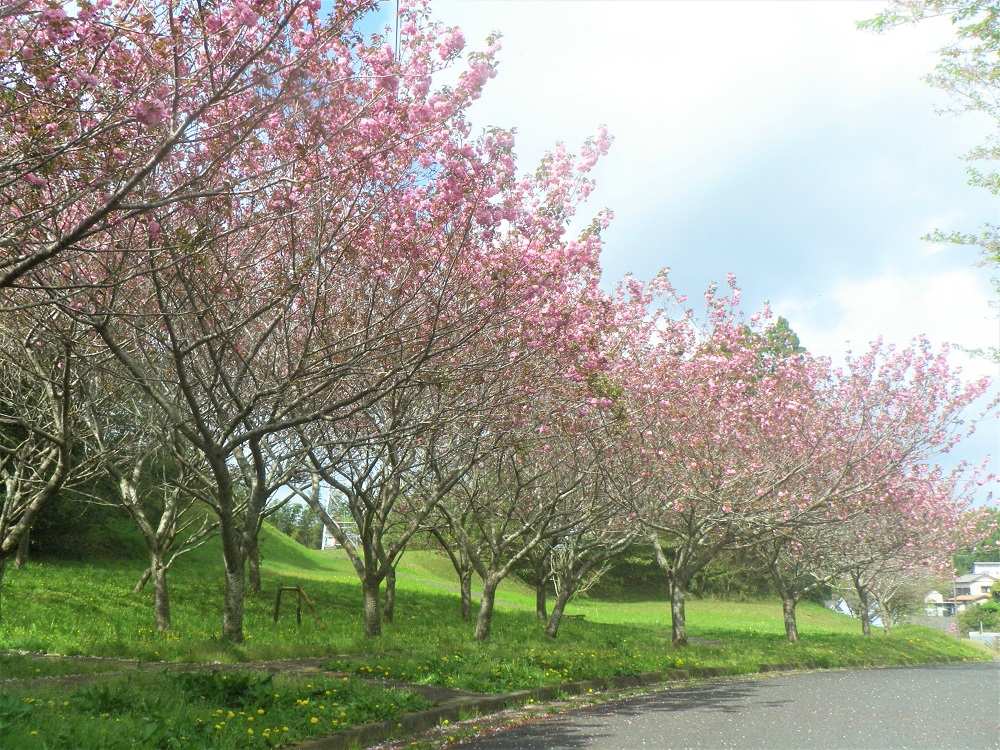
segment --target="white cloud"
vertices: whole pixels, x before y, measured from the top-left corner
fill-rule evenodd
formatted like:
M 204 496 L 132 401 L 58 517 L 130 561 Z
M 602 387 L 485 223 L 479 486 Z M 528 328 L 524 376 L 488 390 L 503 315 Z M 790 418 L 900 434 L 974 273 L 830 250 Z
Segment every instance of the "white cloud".
M 983 274 L 971 268 L 959 268 L 943 272 L 927 271 L 895 272 L 864 278 L 837 281 L 822 298 L 808 300 L 791 298 L 776 302 L 774 306 L 777 312 L 793 319 L 795 328 L 803 342 L 814 353 L 830 357 L 836 361 L 845 350 L 862 351 L 880 335 L 888 343 L 907 344 L 916 336 L 925 335 L 935 344 L 947 343 L 971 349 L 1000 346 L 1000 322 L 990 304 L 993 292 Z M 996 364 L 955 351 L 953 358 L 967 377 L 998 376 Z
M 748 141 L 777 137 L 806 109 L 821 103 L 849 119 L 868 96 L 886 98 L 886 91 L 917 83 L 934 63 L 930 50 L 947 40 L 933 24 L 904 29 L 882 36 L 856 31 L 855 22 L 879 12 L 882 2 L 667 2 L 582 2 L 437 0 L 433 5 L 435 16 L 462 27 L 472 47 L 494 29 L 505 33 L 499 75 L 474 113 L 480 123 L 518 127 L 532 158 L 555 140 L 578 141 L 601 123 L 607 123 L 626 149 L 641 148 L 647 161 L 690 159 L 694 150 L 702 167 L 713 160 L 726 164 L 725 152 L 747 148 Z
M 760 154 L 791 154 L 775 169 L 798 163 L 800 171 L 784 181 L 812 180 L 798 191 L 811 202 L 795 210 L 805 217 L 811 205 L 817 238 L 826 241 L 812 276 L 789 279 L 787 262 L 766 270 L 775 283 L 771 290 L 746 289 L 753 299 L 773 298 L 797 286 L 815 289 L 817 277 L 825 282 L 831 258 L 853 262 L 861 237 L 875 238 L 863 249 L 865 264 L 848 270 L 857 280 L 825 291 L 827 299 L 842 300 L 843 315 L 823 321 L 836 329 L 816 333 L 827 341 L 876 335 L 881 324 L 888 338 L 925 331 L 933 337 L 974 346 L 996 341 L 982 330 L 995 323 L 970 310 L 983 301 L 986 273 L 968 270 L 969 258 L 956 256 L 942 263 L 932 244 L 916 242 L 930 227 L 975 229 L 980 220 L 955 210 L 968 200 L 948 203 L 938 198 L 925 153 L 900 156 L 875 124 L 888 120 L 898 129 L 898 142 L 922 144 L 953 169 L 946 180 L 965 188 L 958 156 L 981 139 L 982 123 L 933 115 L 934 106 L 948 100 L 921 80 L 935 66 L 937 49 L 951 41 L 953 30 L 944 18 L 878 35 L 857 30 L 854 24 L 883 10 L 883 0 L 812 2 L 560 2 L 541 0 L 433 0 L 434 16 L 462 27 L 471 47 L 495 29 L 505 33 L 499 73 L 472 112 L 476 123 L 518 127 L 518 153 L 526 170 L 557 139 L 575 145 L 605 122 L 617 141 L 597 172 L 598 187 L 591 204 L 612 207 L 618 215 L 607 237 L 615 265 L 649 276 L 663 263 L 679 267 L 684 260 L 661 250 L 666 221 L 704 211 L 713 202 L 726 215 L 718 193 Z M 776 248 L 785 236 L 794 236 L 787 196 L 776 192 L 774 206 L 762 206 L 759 224 L 771 227 Z M 841 197 L 867 194 L 896 197 L 892 216 L 861 216 Z M 737 234 L 712 265 L 736 272 L 747 263 Z M 886 268 L 908 268 L 899 257 L 935 257 L 934 275 L 889 274 Z M 838 146 L 851 151 L 831 158 L 824 138 L 831 130 L 853 134 Z M 764 170 L 758 187 L 765 195 L 778 176 Z M 959 288 L 969 290 L 948 306 L 937 303 Z M 853 228 L 854 235 L 832 235 L 841 225 Z M 937 217 L 916 211 L 937 203 Z M 864 223 L 881 219 L 882 227 L 869 231 Z M 792 253 L 817 252 L 800 244 Z M 838 251 L 829 242 L 852 242 Z M 900 213 L 921 204 L 910 216 Z

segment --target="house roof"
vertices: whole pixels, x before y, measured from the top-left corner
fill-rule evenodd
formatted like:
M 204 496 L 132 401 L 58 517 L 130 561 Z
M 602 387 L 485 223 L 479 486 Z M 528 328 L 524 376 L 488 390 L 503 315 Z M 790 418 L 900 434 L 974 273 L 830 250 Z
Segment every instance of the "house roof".
M 991 598 L 989 594 L 977 594 L 975 595 L 961 595 L 949 598 L 947 601 L 951 602 L 964 603 L 976 602 L 978 601 L 987 600 Z
M 954 578 L 952 583 L 972 583 L 987 579 L 991 583 L 997 580 L 996 577 L 986 574 L 978 574 L 970 573 Z

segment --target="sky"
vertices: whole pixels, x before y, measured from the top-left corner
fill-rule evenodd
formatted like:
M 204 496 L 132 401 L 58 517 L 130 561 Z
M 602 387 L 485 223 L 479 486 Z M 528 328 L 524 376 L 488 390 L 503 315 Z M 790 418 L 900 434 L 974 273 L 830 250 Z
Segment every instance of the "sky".
M 597 189 L 582 212 L 582 224 L 601 208 L 612 208 L 616 217 L 604 235 L 603 270 L 608 286 L 627 273 L 646 280 L 666 266 L 677 290 L 692 296 L 735 273 L 748 312 L 769 301 L 775 314 L 787 317 L 806 349 L 839 361 L 847 350 L 862 352 L 877 335 L 902 345 L 923 333 L 933 341 L 973 348 L 1000 345 L 1000 330 L 989 269 L 977 268 L 975 250 L 924 242 L 921 237 L 933 229 L 974 231 L 985 222 L 997 223 L 997 199 L 968 184 L 963 154 L 986 138 L 990 124 L 978 113 L 940 114 L 952 101 L 922 79 L 936 64 L 937 50 L 953 39 L 950 24 L 942 19 L 878 35 L 856 29 L 856 22 L 877 15 L 885 3 L 868 1 L 656 0 L 431 0 L 432 16 L 462 29 L 470 49 L 482 48 L 492 30 L 503 34 L 499 71 L 471 112 L 474 126 L 516 127 L 518 161 L 526 172 L 558 140 L 575 147 L 604 123 L 616 141 L 596 170 Z M 1000 420 L 990 419 L 964 454 L 970 458 L 1000 451 Z M 997 365 L 956 352 L 953 359 L 969 377 L 1000 376 Z M 384 18 L 391 23 L 393 3 L 385 3 Z

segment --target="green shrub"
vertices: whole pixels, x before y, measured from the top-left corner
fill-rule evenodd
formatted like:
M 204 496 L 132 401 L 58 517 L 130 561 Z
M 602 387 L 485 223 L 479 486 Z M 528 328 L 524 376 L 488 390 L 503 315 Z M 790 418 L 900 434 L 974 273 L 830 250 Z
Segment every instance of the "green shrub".
M 17 696 L 6 693 L 0 693 L 0 734 L 10 727 L 17 726 L 25 722 L 31 714 L 34 702 L 29 700 L 27 701 Z
M 978 605 L 969 606 L 959 614 L 959 623 L 963 635 L 980 630 L 980 626 L 984 632 L 1000 632 L 1000 602 L 990 600 Z
M 249 708 L 268 708 L 274 701 L 275 690 L 272 676 L 245 672 L 222 672 L 217 669 L 205 672 L 182 673 L 176 676 L 179 687 L 191 700 L 198 700 L 230 709 Z
M 45 506 L 32 527 L 29 540 L 29 558 L 55 558 L 65 560 L 92 560 L 96 558 L 119 560 L 146 560 L 146 549 L 139 532 L 121 508 L 89 503 L 70 493 L 65 493 Z
M 141 696 L 134 695 L 129 685 L 121 682 L 100 682 L 78 689 L 74 695 L 71 702 L 75 708 L 82 712 L 95 714 L 116 716 L 125 714 L 141 708 Z

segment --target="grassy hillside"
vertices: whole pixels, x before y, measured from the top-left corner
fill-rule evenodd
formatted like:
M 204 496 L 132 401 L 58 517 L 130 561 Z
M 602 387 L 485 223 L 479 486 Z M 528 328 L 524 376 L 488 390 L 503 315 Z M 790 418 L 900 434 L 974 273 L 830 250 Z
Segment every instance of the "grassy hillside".
M 975 657 L 955 640 L 920 628 L 900 628 L 888 637 L 861 638 L 857 621 L 814 605 L 800 606 L 801 645 L 784 644 L 780 604 L 776 601 L 738 602 L 692 600 L 688 607 L 688 635 L 722 644 L 698 643 L 681 650 L 669 648 L 669 605 L 663 601 L 612 602 L 588 599 L 572 604 L 569 611 L 586 617 L 567 621 L 557 642 L 545 639 L 534 617 L 534 595 L 530 588 L 514 580 L 503 585 L 490 644 L 473 643 L 471 624 L 460 620 L 455 575 L 446 557 L 433 552 L 407 552 L 399 567 L 396 619 L 378 640 L 363 636 L 360 589 L 350 563 L 342 554 L 309 550 L 267 526 L 262 535 L 263 591 L 246 599 L 245 642 L 237 647 L 220 642 L 222 593 L 221 552 L 216 542 L 184 557 L 170 573 L 172 632 L 160 634 L 153 627 L 151 592 L 131 592 L 145 565 L 144 560 L 33 561 L 23 569 L 11 569 L 5 581 L 0 649 L 139 658 L 144 660 L 235 661 L 259 658 L 352 654 L 369 657 L 352 663 L 351 669 L 389 669 L 393 676 L 452 685 L 490 664 L 489 673 L 467 678 L 484 690 L 550 681 L 566 677 L 664 669 L 697 663 L 744 671 L 762 662 L 812 662 L 834 665 L 850 659 L 914 660 Z M 305 609 L 301 628 L 295 625 L 294 600 L 286 602 L 277 627 L 272 620 L 278 583 L 302 585 L 319 610 L 322 628 Z M 440 662 L 442 653 L 460 657 Z
M 87 560 L 33 559 L 24 569 L 9 568 L 4 581 L 0 649 L 168 660 L 232 659 L 314 655 L 363 650 L 364 639 L 360 616 L 360 591 L 354 569 L 343 553 L 309 550 L 266 525 L 261 536 L 263 589 L 260 595 L 247 598 L 246 623 L 247 642 L 241 647 L 227 647 L 216 640 L 221 628 L 222 579 L 220 545 L 212 542 L 180 559 L 168 575 L 173 631 L 162 635 L 153 629 L 151 587 L 136 595 L 132 590 L 146 566 L 144 558 Z M 401 610 L 410 594 L 428 597 L 423 605 L 443 611 L 453 608 L 458 617 L 458 598 L 451 591 L 456 584 L 447 559 L 430 552 L 409 553 L 398 568 Z M 294 627 L 294 599 L 285 602 L 278 629 L 273 626 L 273 610 L 277 585 L 301 585 L 317 607 L 327 631 L 318 628 L 307 610 L 302 628 Z M 501 598 L 526 603 L 530 594 L 523 585 L 513 581 L 501 588 Z

